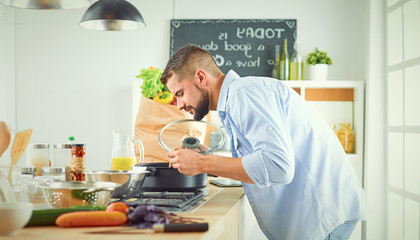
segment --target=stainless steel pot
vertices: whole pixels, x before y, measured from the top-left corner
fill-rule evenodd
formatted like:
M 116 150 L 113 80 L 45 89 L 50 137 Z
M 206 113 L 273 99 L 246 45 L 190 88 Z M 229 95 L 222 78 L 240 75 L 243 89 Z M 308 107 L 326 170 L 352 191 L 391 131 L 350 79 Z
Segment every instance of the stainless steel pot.
M 89 171 L 85 174 L 87 182 L 110 182 L 117 183 L 121 185 L 114 190 L 111 195 L 111 198 L 128 198 L 132 197 L 140 192 L 144 183 L 146 175 L 147 175 L 151 172 L 145 171 L 141 171 L 119 170 L 103 170 L 99 171 Z

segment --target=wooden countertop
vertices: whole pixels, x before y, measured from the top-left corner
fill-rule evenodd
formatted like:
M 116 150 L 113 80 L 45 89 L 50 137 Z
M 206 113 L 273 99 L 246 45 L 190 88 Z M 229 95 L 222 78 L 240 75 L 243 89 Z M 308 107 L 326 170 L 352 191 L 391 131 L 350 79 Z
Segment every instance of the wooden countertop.
M 209 231 L 201 233 L 147 233 L 125 234 L 87 234 L 86 232 L 105 230 L 112 229 L 112 227 L 95 227 L 73 228 L 62 228 L 54 226 L 40 227 L 29 227 L 21 229 L 16 235 L 10 236 L 1 236 L 5 240 L 27 239 L 36 240 L 49 240 L 53 239 L 66 240 L 76 240 L 80 239 L 87 240 L 105 240 L 110 239 L 114 240 L 123 238 L 124 240 L 137 239 L 152 239 L 150 240 L 181 238 L 186 240 L 193 239 L 239 239 L 239 201 L 245 193 L 242 187 L 228 187 L 222 188 L 219 192 L 200 207 L 191 213 L 177 213 L 178 215 L 202 218 L 209 223 Z M 209 183 L 206 187 L 210 188 L 215 188 L 217 187 Z

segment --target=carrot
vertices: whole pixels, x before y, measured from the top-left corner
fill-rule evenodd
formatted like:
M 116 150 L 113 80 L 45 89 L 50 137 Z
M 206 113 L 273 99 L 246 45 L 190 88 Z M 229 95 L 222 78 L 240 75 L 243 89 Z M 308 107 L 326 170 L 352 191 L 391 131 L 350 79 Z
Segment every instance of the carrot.
M 57 226 L 64 227 L 82 227 L 103 226 L 117 226 L 122 225 L 127 222 L 128 219 L 125 213 L 114 211 L 116 212 L 96 211 L 81 211 L 77 212 L 64 213 L 57 218 L 55 222 Z

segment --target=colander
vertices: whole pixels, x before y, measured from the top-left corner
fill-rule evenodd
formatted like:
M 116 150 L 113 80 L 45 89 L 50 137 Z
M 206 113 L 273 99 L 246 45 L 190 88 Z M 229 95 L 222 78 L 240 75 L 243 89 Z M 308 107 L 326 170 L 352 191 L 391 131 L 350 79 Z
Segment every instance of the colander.
M 89 183 L 85 182 L 69 181 L 64 181 L 62 182 L 52 182 L 39 186 L 42 188 L 45 200 L 51 208 L 66 208 L 78 205 L 91 205 L 104 206 L 108 205 L 110 199 L 111 193 L 116 188 L 120 186 L 120 184 L 111 182 L 97 182 Z

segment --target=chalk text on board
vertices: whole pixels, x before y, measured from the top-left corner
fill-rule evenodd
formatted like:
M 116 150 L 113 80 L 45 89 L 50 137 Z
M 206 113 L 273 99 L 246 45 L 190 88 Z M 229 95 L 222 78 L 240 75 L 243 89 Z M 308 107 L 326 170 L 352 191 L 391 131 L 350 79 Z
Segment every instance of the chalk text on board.
M 201 45 L 201 46 L 199 45 L 197 45 L 205 50 L 210 51 L 214 51 L 218 50 L 218 44 L 217 44 L 212 41 L 210 43 Z
M 226 40 L 228 37 L 228 33 L 226 32 L 220 32 L 219 35 L 218 39 L 222 41 L 222 40 Z
M 243 61 L 237 60 L 236 62 L 236 66 L 239 67 L 260 67 L 260 57 L 259 57 L 255 60 L 249 60 Z
M 243 51 L 245 56 L 249 58 L 250 58 L 253 56 L 248 54 L 248 51 L 252 49 L 252 47 L 250 43 L 241 44 L 233 43 L 229 43 L 226 41 L 224 41 L 225 49 L 225 51 Z
M 250 38 L 265 39 L 263 38 L 271 39 L 276 38 L 280 39 L 281 37 L 281 33 L 285 31 L 285 29 L 281 28 L 255 28 L 255 29 L 251 27 L 242 28 L 238 27 L 236 33 L 237 31 L 237 37 L 241 39 L 246 38 Z

